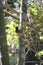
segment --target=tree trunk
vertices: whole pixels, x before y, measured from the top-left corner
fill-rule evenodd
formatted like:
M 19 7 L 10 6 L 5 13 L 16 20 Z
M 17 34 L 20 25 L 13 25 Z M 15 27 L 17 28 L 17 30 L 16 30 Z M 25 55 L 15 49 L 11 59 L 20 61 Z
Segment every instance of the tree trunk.
M 0 1 L 0 43 L 1 49 L 2 61 L 2 65 L 9 65 L 9 59 L 8 50 L 6 38 L 5 27 L 4 17 L 3 12 L 3 6 L 1 0 Z
M 21 9 L 20 14 L 20 27 L 19 30 L 20 30 L 19 34 L 20 32 L 19 37 L 19 61 L 18 65 L 25 65 L 25 41 L 24 43 L 25 39 L 25 35 L 24 37 L 25 33 L 25 24 L 27 20 L 27 0 L 21 0 L 21 4 L 20 11 Z

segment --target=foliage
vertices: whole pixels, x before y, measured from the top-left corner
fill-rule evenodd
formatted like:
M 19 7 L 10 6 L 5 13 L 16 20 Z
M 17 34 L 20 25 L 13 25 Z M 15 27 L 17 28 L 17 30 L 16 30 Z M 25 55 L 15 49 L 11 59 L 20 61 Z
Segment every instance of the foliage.
M 40 58 L 43 54 L 43 50 L 42 50 L 38 52 L 37 54 Z
M 16 32 L 16 26 L 18 26 L 18 24 L 12 21 L 11 23 L 6 25 L 7 30 L 6 28 L 7 37 L 7 41 L 8 45 L 12 44 L 12 43 L 17 45 L 18 43 L 18 39 L 19 37 Z
M 43 6 L 41 4 L 39 7 L 39 4 L 32 2 L 32 0 L 31 1 L 29 0 L 31 3 L 31 4 L 28 8 L 28 14 L 30 14 L 29 16 L 29 20 L 28 25 L 26 21 L 26 28 L 24 34 L 25 32 L 24 37 L 26 33 L 26 36 L 28 36 L 28 41 L 29 39 L 28 43 L 30 44 L 30 48 L 34 42 L 34 45 L 33 45 L 36 52 L 38 52 L 40 47 L 40 41 L 43 41 Z M 12 22 L 8 25 L 6 26 L 10 28 L 6 29 L 7 37 L 8 45 L 12 43 L 18 43 L 18 38 L 20 37 L 18 37 L 16 32 L 15 31 L 16 26 L 17 26 L 19 25 L 14 22 Z M 21 0 L 17 0 L 19 1 Z M 29 43 L 29 41 L 30 41 L 30 42 Z M 40 54 L 39 53 L 39 55 L 40 55 Z
M 37 52 L 39 51 L 40 45 L 41 44 L 40 41 L 42 40 L 43 41 L 43 6 L 40 5 L 40 8 L 39 5 L 37 5 L 37 3 L 32 2 L 31 5 L 28 7 L 28 12 L 30 15 L 29 15 L 29 22 L 28 22 L 28 25 L 26 26 L 26 33 L 28 34 L 28 36 L 31 36 L 29 37 L 30 38 L 30 45 L 31 45 L 31 42 L 32 44 L 34 43 L 35 50 Z M 29 40 L 29 39 L 28 39 Z M 33 42 L 33 43 L 32 42 Z
M 39 59 L 43 59 L 43 50 L 39 51 L 36 55 Z

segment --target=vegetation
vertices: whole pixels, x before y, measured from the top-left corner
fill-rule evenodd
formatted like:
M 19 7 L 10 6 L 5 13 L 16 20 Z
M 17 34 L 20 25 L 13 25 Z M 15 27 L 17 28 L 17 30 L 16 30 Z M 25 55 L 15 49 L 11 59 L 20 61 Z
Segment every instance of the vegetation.
M 17 44 L 18 43 L 18 39 L 19 37 L 16 32 L 16 27 L 19 25 L 17 23 L 12 21 L 11 23 L 6 25 L 6 27 L 7 39 L 8 43 L 7 41 L 8 45 L 9 45 L 13 43 L 13 44 Z
M 43 2 L 40 0 L 39 2 L 39 0 L 36 2 L 32 0 L 29 0 L 29 2 L 26 6 L 25 2 L 23 5 L 23 1 L 22 3 L 23 7 L 22 5 L 22 10 L 23 12 L 22 13 L 17 11 L 15 7 L 14 9 L 14 4 L 13 6 L 11 2 L 11 7 L 10 4 L 7 3 L 8 5 L 5 4 L 4 9 L 3 8 L 2 6 L 1 10 L 2 8 L 2 12 L 0 9 L 1 14 L 0 12 L 0 24 L 2 25 L 0 25 L 2 28 L 2 30 L 0 30 L 1 34 L 0 32 L 0 36 L 4 34 L 5 36 L 5 38 L 0 38 L 0 44 L 2 47 L 1 46 L 1 51 L 3 58 L 4 59 L 3 53 L 4 54 L 8 54 L 8 50 L 10 49 L 10 46 L 11 44 L 15 44 L 16 45 L 16 49 L 20 51 L 19 52 L 20 58 L 19 56 L 20 60 L 20 64 L 21 62 L 21 60 L 23 64 L 24 60 L 23 62 L 25 55 L 24 53 L 26 52 L 24 52 L 25 48 L 25 45 L 27 45 L 28 49 L 29 49 L 35 52 L 35 54 L 39 59 L 43 58 L 43 45 L 42 47 L 43 43 Z M 14 61 L 16 61 L 18 57 L 14 57 L 16 56 L 12 54 L 9 54 L 10 58 L 10 62 L 11 64 L 12 65 L 14 64 Z M 19 13 L 22 15 L 22 20 L 19 21 L 19 16 L 20 18 Z M 21 1 L 20 0 L 16 0 L 19 2 L 19 6 Z M 3 43 L 5 45 L 6 51 L 4 48 Z M 13 20 L 10 20 L 10 16 L 12 19 Z M 7 49 L 7 45 L 8 45 L 9 48 Z M 9 58 L 7 58 L 8 56 L 7 57 L 6 55 L 7 61 Z M 4 15 L 2 18 L 3 12 L 4 14 Z M 11 63 L 12 59 L 13 61 L 13 63 Z M 4 63 L 4 60 L 2 60 L 3 63 Z M 5 20 L 4 22 L 4 18 L 6 18 Z M 20 26 L 21 24 L 21 28 L 19 28 Z M 8 61 L 8 65 L 9 65 L 9 61 Z M 6 63 L 5 64 L 2 65 L 6 65 Z M 4 24 L 5 21 L 5 26 Z M 22 56 L 23 53 L 23 58 Z M 23 60 L 20 59 L 22 58 Z M 24 9 L 23 8 L 24 5 Z M 8 18 L 9 16 L 9 20 Z M 5 32 L 6 30 L 6 34 Z M 6 40 L 7 38 L 7 41 Z M 3 41 L 5 42 L 2 42 Z M 4 12 L 3 11 L 4 10 Z M 7 44 L 6 43 L 7 42 Z
M 28 29 L 28 33 L 30 31 L 31 38 L 29 39 L 31 39 L 34 44 L 35 42 L 34 47 L 36 51 L 36 55 L 38 53 L 39 56 L 41 56 L 43 52 L 41 52 L 41 50 L 43 50 L 39 48 L 43 47 L 40 45 L 42 44 L 41 41 L 43 42 L 43 30 L 42 32 L 43 28 L 43 5 L 39 5 L 41 6 L 37 5 L 37 3 L 32 2 L 32 4 L 28 9 L 29 15 L 30 13 L 30 17 L 31 21 L 30 19 L 29 24 L 31 26 L 27 26 L 30 27 Z M 40 51 L 41 53 L 40 55 Z M 30 42 L 31 42 L 31 41 L 30 40 Z

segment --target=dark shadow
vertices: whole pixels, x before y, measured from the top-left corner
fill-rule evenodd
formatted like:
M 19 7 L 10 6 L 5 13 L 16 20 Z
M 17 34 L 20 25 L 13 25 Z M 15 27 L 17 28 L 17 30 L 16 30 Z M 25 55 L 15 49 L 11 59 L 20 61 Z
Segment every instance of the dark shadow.
M 35 52 L 34 52 L 31 50 L 30 49 L 26 56 L 25 61 L 36 61 L 36 63 L 31 63 L 33 62 L 27 63 L 24 64 L 26 65 L 33 65 L 37 64 L 40 65 L 39 62 L 39 60 L 37 56 L 35 56 Z M 26 48 L 25 52 L 27 52 L 28 48 Z

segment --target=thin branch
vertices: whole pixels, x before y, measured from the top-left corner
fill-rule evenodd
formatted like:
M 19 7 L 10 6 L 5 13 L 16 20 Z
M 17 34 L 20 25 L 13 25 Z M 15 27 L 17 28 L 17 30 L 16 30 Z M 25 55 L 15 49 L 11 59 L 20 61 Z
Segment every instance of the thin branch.
M 9 15 L 7 16 L 10 16 L 19 21 L 19 19 L 11 14 L 7 12 L 3 12 Z
M 12 8 L 7 4 L 2 7 L 5 8 L 9 10 L 9 11 L 13 11 L 15 13 L 19 15 L 19 12 L 18 12 Z

